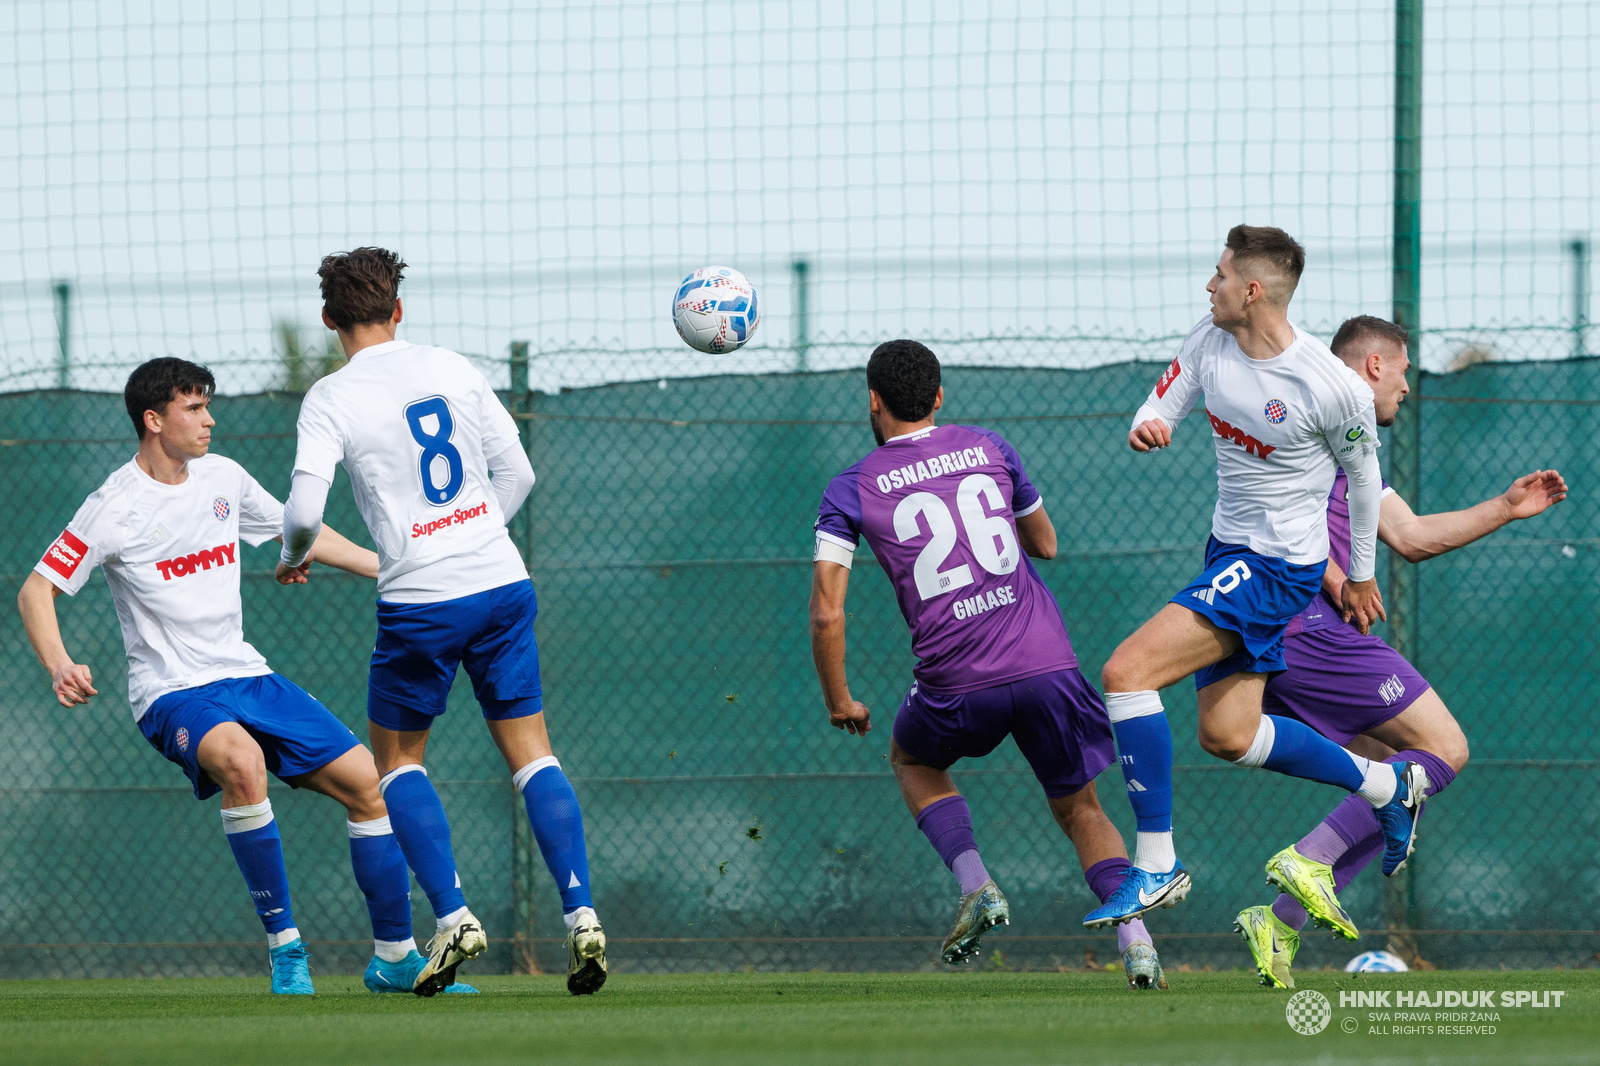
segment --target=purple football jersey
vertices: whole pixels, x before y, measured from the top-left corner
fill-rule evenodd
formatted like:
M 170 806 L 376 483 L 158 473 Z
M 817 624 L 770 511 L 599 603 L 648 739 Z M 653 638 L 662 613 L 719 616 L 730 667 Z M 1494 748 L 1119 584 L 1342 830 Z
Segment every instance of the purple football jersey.
M 863 536 L 893 583 L 903 616 L 912 630 L 917 682 L 931 689 L 960 694 L 1078 666 L 1058 605 L 1019 545 L 1014 520 L 1043 504 L 1013 448 L 994 432 L 978 427 L 947 425 L 892 439 L 831 480 L 822 498 L 816 529 L 819 536 L 853 548 Z
M 1327 513 L 1330 559 L 1348 574 L 1351 551 L 1351 531 L 1348 500 L 1348 484 L 1345 472 L 1341 469 L 1337 474 L 1329 496 Z M 1303 612 L 1291 621 L 1285 632 L 1286 636 L 1305 631 L 1344 626 L 1358 632 L 1354 624 L 1343 620 L 1341 608 L 1323 591 L 1319 591 Z M 1391 491 L 1385 481 L 1382 489 L 1385 495 Z

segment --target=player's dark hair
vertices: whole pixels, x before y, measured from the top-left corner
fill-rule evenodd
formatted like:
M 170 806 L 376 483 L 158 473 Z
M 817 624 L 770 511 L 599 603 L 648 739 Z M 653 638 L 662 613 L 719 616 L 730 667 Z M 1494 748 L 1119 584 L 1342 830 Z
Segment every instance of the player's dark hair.
M 867 380 L 870 389 L 878 393 L 893 416 L 901 422 L 917 422 L 927 418 L 932 411 L 941 382 L 939 361 L 933 352 L 924 345 L 913 340 L 899 339 L 880 344 L 871 354 L 867 367 Z
M 1287 284 L 1287 292 L 1279 294 L 1279 302 L 1286 304 L 1298 283 L 1305 267 L 1305 252 L 1302 246 L 1284 230 L 1274 227 L 1237 225 L 1228 232 L 1225 247 L 1232 251 L 1236 260 L 1248 259 L 1259 265 L 1265 265 L 1280 275 Z
M 1359 355 L 1358 346 L 1375 341 L 1388 341 L 1398 346 L 1405 346 L 1409 340 L 1409 331 L 1396 323 L 1374 316 L 1362 315 L 1349 318 L 1339 327 L 1330 344 L 1330 351 L 1342 359 Z
M 359 324 L 388 322 L 394 312 L 406 264 L 397 253 L 382 248 L 370 246 L 328 255 L 322 260 L 318 270 L 325 312 L 340 330 L 348 331 Z
M 146 434 L 144 412 L 152 410 L 164 416 L 168 404 L 180 396 L 200 394 L 209 399 L 214 392 L 215 384 L 213 375 L 206 367 L 175 357 L 161 357 L 144 362 L 130 374 L 124 389 L 125 406 L 138 436 L 142 441 Z

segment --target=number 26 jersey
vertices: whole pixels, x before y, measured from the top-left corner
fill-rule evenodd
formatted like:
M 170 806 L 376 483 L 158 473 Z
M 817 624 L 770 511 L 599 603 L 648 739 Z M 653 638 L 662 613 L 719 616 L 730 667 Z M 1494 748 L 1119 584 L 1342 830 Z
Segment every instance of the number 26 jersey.
M 378 597 L 383 600 L 404 603 L 441 602 L 528 579 L 528 572 L 509 534 L 488 473 L 488 460 L 521 443 L 515 424 L 482 374 L 465 357 L 442 348 L 392 341 L 361 349 L 345 367 L 315 383 L 304 399 L 298 421 L 298 442 L 294 469 L 332 482 L 336 466 L 342 465 L 349 476 L 356 502 L 379 554 Z
M 831 481 L 823 495 L 816 527 L 816 537 L 853 550 L 863 536 L 894 586 L 901 611 L 912 631 L 917 681 L 926 688 L 949 692 L 974 691 L 1078 666 L 1058 605 L 1019 544 L 1014 520 L 1042 507 L 1042 497 L 1027 478 L 1016 451 L 996 433 L 979 427 L 946 425 L 891 439 Z

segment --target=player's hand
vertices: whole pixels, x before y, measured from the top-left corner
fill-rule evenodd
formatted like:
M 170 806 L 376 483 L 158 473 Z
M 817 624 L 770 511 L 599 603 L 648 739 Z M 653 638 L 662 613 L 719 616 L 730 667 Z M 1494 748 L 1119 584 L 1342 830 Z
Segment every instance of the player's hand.
M 1386 614 L 1377 582 L 1375 577 L 1362 582 L 1353 582 L 1347 579 L 1341 587 L 1341 608 L 1346 621 L 1354 621 L 1363 635 L 1368 634 L 1372 624 L 1380 620 L 1386 620 Z
M 276 580 L 283 585 L 305 584 L 308 580 L 309 570 L 313 560 L 313 554 L 309 552 L 304 561 L 299 566 L 291 567 L 279 560 L 275 573 Z
M 1171 444 L 1171 429 L 1162 419 L 1150 419 L 1135 426 L 1130 433 L 1128 439 L 1130 446 L 1134 451 L 1142 453 L 1166 447 Z
M 847 706 L 840 708 L 829 707 L 829 723 L 835 728 L 845 730 L 854 735 L 863 736 L 871 730 L 870 709 L 860 701 L 850 700 Z
M 69 662 L 65 665 L 52 670 L 52 688 L 60 704 L 65 707 L 88 703 L 90 697 L 98 694 L 92 683 L 92 674 L 88 666 Z
M 1563 501 L 1567 495 L 1567 485 L 1557 470 L 1539 470 L 1517 479 L 1502 496 L 1510 520 L 1526 519 L 1539 514 L 1555 504 Z

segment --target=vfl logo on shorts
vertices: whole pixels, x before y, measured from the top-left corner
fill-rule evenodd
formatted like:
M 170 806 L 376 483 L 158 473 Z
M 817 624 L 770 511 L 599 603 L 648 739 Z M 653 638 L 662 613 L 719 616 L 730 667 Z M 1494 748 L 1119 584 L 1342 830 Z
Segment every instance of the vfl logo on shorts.
M 43 557 L 43 562 L 63 578 L 70 579 L 87 551 L 86 544 L 69 531 L 65 530 Z
M 1391 676 L 1378 687 L 1378 693 L 1386 705 L 1392 705 L 1405 694 L 1405 687 L 1396 674 Z
M 189 744 L 189 733 L 185 727 L 179 727 L 175 733 L 175 740 L 180 751 L 187 752 Z

